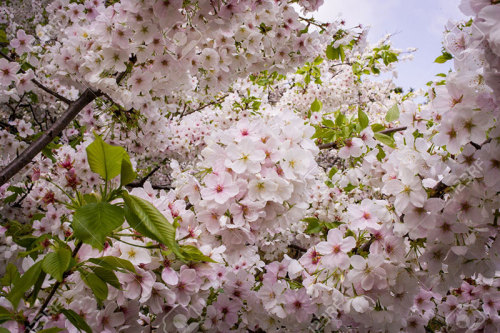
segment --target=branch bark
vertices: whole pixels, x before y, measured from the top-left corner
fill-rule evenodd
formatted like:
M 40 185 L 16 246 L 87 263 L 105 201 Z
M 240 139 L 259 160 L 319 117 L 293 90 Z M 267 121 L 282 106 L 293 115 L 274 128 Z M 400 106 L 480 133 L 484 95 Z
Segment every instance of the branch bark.
M 99 91 L 94 91 L 93 89 L 87 88 L 78 99 L 70 104 L 66 112 L 52 124 L 53 125 L 6 167 L 0 171 L 0 186 L 4 184 L 33 160 L 43 149 L 46 146 L 64 130 L 78 114 L 81 110 L 96 98 L 103 94 Z

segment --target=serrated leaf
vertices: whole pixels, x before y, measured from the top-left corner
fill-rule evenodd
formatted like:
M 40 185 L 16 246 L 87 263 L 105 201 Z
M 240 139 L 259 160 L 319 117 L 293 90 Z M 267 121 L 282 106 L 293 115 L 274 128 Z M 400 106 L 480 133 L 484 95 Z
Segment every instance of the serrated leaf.
M 379 133 L 375 133 L 374 135 L 375 139 L 392 148 L 396 147 L 395 146 L 395 143 L 393 138 L 385 134 Z
M 110 145 L 104 142 L 100 136 L 96 136 L 95 140 L 86 149 L 89 165 L 92 171 L 100 175 L 103 179 L 107 181 L 112 179 L 120 174 L 123 158 L 126 153 L 125 148 Z
M 114 230 L 122 225 L 124 221 L 124 213 L 122 208 L 106 202 L 99 202 L 87 204 L 77 209 L 73 217 L 72 228 L 73 228 L 75 237 L 88 244 L 100 250 L 103 250 L 103 244 L 107 236 Z
M 140 233 L 165 245 L 178 257 L 183 258 L 178 244 L 175 239 L 175 228 L 163 215 L 156 207 L 149 202 L 141 198 L 131 195 L 124 191 L 122 196 L 125 203 L 125 216 L 130 226 Z
M 88 260 L 90 262 L 103 267 L 106 268 L 114 270 L 118 268 L 124 269 L 131 272 L 136 273 L 135 267 L 133 265 L 130 261 L 116 257 L 112 256 L 103 256 L 105 257 L 96 258 L 92 258 Z
M 114 287 L 120 290 L 121 286 L 121 285 L 116 275 L 112 270 L 100 267 L 91 267 L 91 269 L 100 279 Z
M 365 129 L 369 124 L 369 119 L 365 112 L 364 112 L 360 109 L 358 109 L 358 121 L 361 127 L 361 130 Z
M 86 322 L 83 318 L 74 311 L 69 309 L 62 309 L 61 312 L 77 329 L 84 331 L 87 333 L 92 333 L 92 329 L 91 328 Z
M 386 115 L 385 119 L 387 122 L 391 122 L 396 120 L 399 118 L 400 114 L 399 109 L 397 104 L 394 105 L 394 106 L 389 109 Z
M 65 248 L 60 248 L 55 251 L 47 254 L 42 261 L 42 268 L 44 272 L 55 278 L 58 282 L 62 282 L 64 272 L 68 269 L 72 255 L 71 251 Z
M 107 299 L 108 293 L 108 288 L 106 283 L 98 276 L 94 273 L 86 272 L 81 272 L 81 277 L 85 284 L 91 289 L 95 296 L 99 301 L 103 301 Z
M 14 284 L 14 286 L 10 292 L 7 297 L 16 310 L 19 302 L 24 295 L 24 293 L 34 285 L 38 279 L 38 278 L 41 273 L 41 268 L 42 262 L 38 261 L 29 268 Z

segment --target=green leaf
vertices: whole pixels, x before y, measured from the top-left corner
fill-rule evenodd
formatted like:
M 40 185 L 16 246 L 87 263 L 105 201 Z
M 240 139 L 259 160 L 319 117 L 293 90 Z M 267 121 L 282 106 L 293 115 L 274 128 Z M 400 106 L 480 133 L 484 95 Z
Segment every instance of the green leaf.
M 323 226 L 319 219 L 312 217 L 308 217 L 301 220 L 308 223 L 308 225 L 305 231 L 305 233 L 309 234 L 313 234 L 321 232 Z
M 133 168 L 129 158 L 128 154 L 125 154 L 122 160 L 121 168 L 121 172 L 120 185 L 124 186 L 134 181 L 137 176 L 137 175 Z
M 380 145 L 376 145 L 378 146 L 378 152 L 376 156 L 379 161 L 382 161 L 384 157 L 385 159 L 386 154 L 382 147 Z
M 322 105 L 321 101 L 320 101 L 317 99 L 315 99 L 313 103 L 311 105 L 311 111 L 314 112 L 318 112 L 322 109 Z
M 92 331 L 91 327 L 87 324 L 83 318 L 74 311 L 69 309 L 62 309 L 61 312 L 77 329 L 84 331 L 87 333 L 92 333 Z
M 397 104 L 394 105 L 394 106 L 389 109 L 386 115 L 385 119 L 387 122 L 391 122 L 396 120 L 399 118 L 400 114 L 399 109 Z
M 38 279 L 41 272 L 42 261 L 39 261 L 34 264 L 21 276 L 19 280 L 16 281 L 13 288 L 10 292 L 7 297 L 12 304 L 16 310 L 19 302 L 24 295 L 24 293 L 34 285 Z
M 57 333 L 63 331 L 64 331 L 64 330 L 58 327 L 51 327 L 53 328 L 44 329 L 38 332 L 41 333 Z
M 213 259 L 209 257 L 204 255 L 198 248 L 192 245 L 183 245 L 182 247 L 181 245 L 181 250 L 186 260 L 193 261 L 208 262 L 217 263 Z
M 439 63 L 441 64 L 447 62 L 449 60 L 453 59 L 453 55 L 447 52 L 443 52 L 443 54 L 435 59 L 434 63 Z
M 123 157 L 126 153 L 125 148 L 110 145 L 104 142 L 100 136 L 97 136 L 93 143 L 89 145 L 86 149 L 89 164 L 92 171 L 100 175 L 106 181 L 110 180 L 119 175 L 121 171 Z
M 149 202 L 141 198 L 131 195 L 124 191 L 122 196 L 125 203 L 125 216 L 130 226 L 140 233 L 165 245 L 179 258 L 183 258 L 181 251 L 178 244 L 175 239 L 175 228 L 163 215 L 156 207 Z
M 31 292 L 30 296 L 27 300 L 28 302 L 33 303 L 35 302 L 37 298 L 47 274 L 45 272 L 41 272 L 41 273 L 38 278 L 38 279 L 34 285 L 33 291 Z
M 100 267 L 91 267 L 91 269 L 100 279 L 114 287 L 118 289 L 121 289 L 121 285 L 116 275 L 112 270 Z
M 1 285 L 4 286 L 9 286 L 19 279 L 20 275 L 15 265 L 11 263 L 8 263 L 4 274 L 0 280 Z
M 392 148 L 396 147 L 395 146 L 395 142 L 393 138 L 392 137 L 385 134 L 379 133 L 375 133 L 374 135 L 375 139 Z
M 50 275 L 58 281 L 58 282 L 62 282 L 64 272 L 69 268 L 70 261 L 72 254 L 70 250 L 65 248 L 60 248 L 55 251 L 47 254 L 42 261 L 42 268 L 44 272 Z
M 6 32 L 2 29 L 0 29 L 0 43 L 7 43 L 9 42 L 7 38 Z
M 116 268 L 120 268 L 131 272 L 136 273 L 135 267 L 133 265 L 130 261 L 116 257 L 112 256 L 103 256 L 105 257 L 96 258 L 92 258 L 88 260 L 90 262 L 108 269 L 116 270 Z
M 330 179 L 338 172 L 338 168 L 336 168 L 335 166 L 331 168 L 328 174 L 328 176 Z
M 332 120 L 323 118 L 322 123 L 324 126 L 332 128 L 333 127 L 335 127 L 335 123 Z
M 376 123 L 377 124 L 372 124 L 371 127 L 373 132 L 378 132 L 386 129 L 385 126 L 384 126 L 380 124 Z
M 88 244 L 100 250 L 103 250 L 103 244 L 107 236 L 114 230 L 122 225 L 124 221 L 124 213 L 122 208 L 106 202 L 99 202 L 87 204 L 77 209 L 73 217 L 72 228 L 73 228 L 75 237 Z
M 355 188 L 356 188 L 356 186 L 350 183 L 345 187 L 342 189 L 347 193 L 351 191 Z
M 339 47 L 339 52 L 341 61 L 344 62 L 345 60 L 345 56 L 346 58 L 344 48 L 341 44 Z
M 365 129 L 369 124 L 369 119 L 367 115 L 360 109 L 358 109 L 358 121 L 361 127 L 361 130 Z
M 340 53 L 339 48 L 333 48 L 333 43 L 329 45 L 328 44 L 326 51 L 326 55 L 328 59 L 333 60 L 339 59 L 340 55 Z
M 1 306 L 0 307 L 0 321 L 3 320 L 8 320 L 14 317 L 14 314 L 12 313 L 7 309 Z
M 336 117 L 335 122 L 335 123 L 338 127 L 342 126 L 345 122 L 346 120 L 346 116 L 342 113 L 338 113 L 340 114 Z
M 106 283 L 98 276 L 94 273 L 84 272 L 86 271 L 81 271 L 81 277 L 85 284 L 91 289 L 95 296 L 99 301 L 103 301 L 107 298 L 108 294 L 108 288 Z
M 0 333 L 9 333 L 11 332 L 7 329 L 3 327 L 0 327 Z

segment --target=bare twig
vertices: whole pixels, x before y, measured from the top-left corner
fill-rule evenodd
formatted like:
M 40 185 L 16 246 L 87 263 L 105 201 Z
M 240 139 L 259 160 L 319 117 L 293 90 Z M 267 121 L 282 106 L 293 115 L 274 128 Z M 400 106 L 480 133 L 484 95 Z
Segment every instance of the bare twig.
M 218 104 L 224 100 L 230 94 L 226 94 L 224 95 L 218 99 L 209 103 L 202 105 L 195 109 L 188 110 L 187 112 L 183 112 L 182 116 L 187 115 L 188 115 L 195 112 L 200 111 L 205 108 L 212 105 L 217 104 Z

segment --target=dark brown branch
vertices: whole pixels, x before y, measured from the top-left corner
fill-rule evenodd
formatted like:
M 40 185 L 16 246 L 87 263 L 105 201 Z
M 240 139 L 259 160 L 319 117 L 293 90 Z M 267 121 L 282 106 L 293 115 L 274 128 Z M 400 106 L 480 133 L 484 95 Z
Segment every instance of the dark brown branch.
M 397 132 L 406 130 L 407 128 L 407 126 L 402 126 L 404 127 L 398 127 L 390 128 L 377 132 L 378 133 L 385 134 L 389 134 Z
M 77 100 L 70 104 L 66 112 L 54 122 L 50 128 L 44 133 L 5 168 L 0 171 L 0 186 L 4 184 L 33 160 L 42 150 L 46 146 L 64 130 L 79 113 L 87 105 L 102 94 L 100 91 L 94 91 L 93 89 L 87 88 L 80 96 Z
M 35 79 L 30 80 L 38 87 L 44 91 L 60 100 L 68 105 L 72 103 L 72 101 L 68 99 L 54 91 L 46 87 L 37 80 Z M 0 52 L 0 56 L 4 57 L 6 59 L 11 62 L 15 62 L 15 60 L 14 60 L 7 55 L 1 51 Z M 25 73 L 26 72 L 22 69 L 19 70 L 23 73 Z

